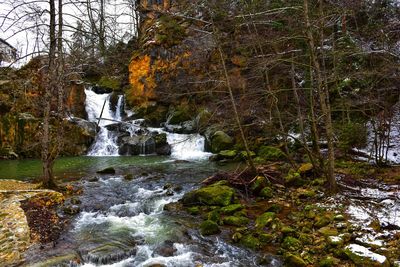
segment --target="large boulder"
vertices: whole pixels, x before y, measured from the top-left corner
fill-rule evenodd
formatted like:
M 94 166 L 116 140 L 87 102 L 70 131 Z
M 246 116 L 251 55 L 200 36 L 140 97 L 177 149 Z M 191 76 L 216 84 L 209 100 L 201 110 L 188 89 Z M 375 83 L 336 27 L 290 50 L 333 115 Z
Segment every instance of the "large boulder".
M 347 246 L 346 246 L 344 250 L 345 254 L 354 262 L 356 266 L 371 267 L 383 266 L 382 267 L 390 266 L 390 264 L 386 257 L 382 255 L 377 254 L 371 251 L 367 248 L 360 245 L 355 244 L 351 244 Z
M 204 187 L 190 192 L 184 195 L 182 199 L 183 204 L 187 206 L 201 205 L 218 206 L 227 206 L 231 204 L 235 194 L 235 190 L 232 188 L 220 182 Z
M 121 155 L 131 155 L 150 154 L 155 153 L 156 147 L 154 139 L 150 136 L 143 135 L 141 136 L 126 136 L 121 138 L 121 144 L 119 147 L 118 153 Z
M 234 143 L 233 139 L 223 131 L 217 131 L 212 135 L 211 140 L 211 150 L 213 153 L 217 153 L 223 150 L 227 150 L 231 149 Z

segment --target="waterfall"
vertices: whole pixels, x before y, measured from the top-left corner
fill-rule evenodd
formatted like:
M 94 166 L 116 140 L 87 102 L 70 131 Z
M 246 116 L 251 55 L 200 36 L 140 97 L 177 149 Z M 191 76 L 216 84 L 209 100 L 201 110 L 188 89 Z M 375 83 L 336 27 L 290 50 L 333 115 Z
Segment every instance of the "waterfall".
M 117 136 L 112 132 L 108 130 L 105 126 L 114 123 L 113 120 L 117 121 L 121 121 L 121 115 L 123 104 L 123 96 L 121 95 L 119 96 L 117 105 L 115 113 L 110 109 L 110 101 L 111 93 L 107 94 L 97 94 L 93 91 L 89 89 L 85 89 L 86 99 L 86 111 L 88 115 L 88 121 L 98 122 L 103 106 L 104 104 L 104 107 L 100 122 L 99 121 L 100 130 L 96 137 L 95 141 L 89 151 L 88 156 L 118 156 L 118 147 L 116 141 Z
M 110 101 L 112 93 L 106 94 L 98 94 L 89 89 L 85 89 L 86 99 L 86 109 L 88 116 L 88 120 L 94 122 L 98 122 L 103 106 L 104 108 L 99 125 L 100 129 L 97 135 L 94 143 L 90 149 L 88 155 L 91 156 L 118 156 L 120 148 L 117 143 L 118 136 L 118 132 L 111 130 L 107 126 L 122 120 L 122 116 L 124 111 L 124 96 L 119 94 L 115 111 L 110 107 Z M 152 154 L 156 149 L 154 139 L 150 132 L 167 133 L 167 143 L 171 146 L 171 157 L 175 159 L 184 160 L 201 160 L 206 159 L 212 154 L 204 152 L 205 142 L 205 138 L 199 134 L 183 134 L 171 133 L 159 128 L 146 128 L 142 126 L 143 119 L 138 119 L 130 122 L 130 125 L 125 122 L 123 127 L 125 132 L 132 137 L 136 136 L 140 137 L 140 143 L 139 145 L 140 155 Z

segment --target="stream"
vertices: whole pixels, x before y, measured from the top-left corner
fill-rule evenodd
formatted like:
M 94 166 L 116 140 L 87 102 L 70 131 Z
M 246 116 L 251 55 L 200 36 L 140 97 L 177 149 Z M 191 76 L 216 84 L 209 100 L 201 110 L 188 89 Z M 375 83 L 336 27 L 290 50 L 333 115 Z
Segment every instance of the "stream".
M 122 95 L 118 97 L 118 102 L 114 112 L 109 103 L 111 94 L 97 94 L 87 88 L 86 93 L 86 109 L 90 121 L 97 121 L 104 103 L 105 108 L 101 116 L 100 127 L 94 143 L 88 152 L 88 156 L 58 159 L 55 166 L 55 176 L 66 181 L 82 179 L 79 183 L 84 193 L 78 196 L 80 212 L 54 246 L 42 248 L 34 247 L 27 252 L 28 263 L 44 263 L 50 258 L 77 255 L 83 260 L 79 266 L 175 266 L 259 266 L 258 262 L 263 256 L 246 249 L 231 245 L 218 237 L 202 237 L 197 229 L 196 217 L 183 213 L 163 210 L 166 204 L 178 201 L 186 192 L 199 186 L 201 181 L 223 168 L 207 160 L 211 154 L 204 151 L 205 138 L 198 134 L 182 134 L 170 133 L 161 128 L 143 129 L 139 132 L 165 133 L 171 149 L 170 156 L 158 156 L 145 144 L 146 138 L 138 156 L 119 156 L 118 139 L 117 133 L 106 127 L 120 121 L 124 115 Z M 40 175 L 40 162 L 33 160 L 2 162 L 7 172 L 0 174 L 0 178 L 33 178 Z M 130 121 L 129 134 L 135 137 L 141 120 Z M 95 172 L 107 167 L 114 167 L 117 174 L 101 175 Z M 275 257 L 269 256 L 269 266 L 281 266 L 281 262 Z M 123 179 L 130 174 L 132 179 Z M 226 167 L 228 169 L 236 166 Z
M 106 107 L 103 112 L 98 134 L 87 156 L 60 158 L 55 165 L 54 172 L 57 178 L 66 181 L 78 181 L 84 192 L 78 196 L 80 211 L 57 242 L 50 246 L 41 247 L 35 246 L 27 251 L 26 255 L 28 266 L 32 263 L 44 263 L 55 257 L 79 256 L 82 261 L 78 266 L 90 267 L 97 266 L 123 267 L 128 266 L 166 266 L 170 267 L 205 266 L 260 266 L 260 259 L 267 266 L 283 266 L 279 256 L 261 254 L 227 243 L 220 237 L 229 237 L 229 232 L 223 232 L 218 236 L 203 237 L 198 230 L 198 218 L 179 211 L 164 210 L 165 205 L 177 201 L 187 192 L 200 186 L 201 181 L 220 170 L 234 170 L 236 165 L 219 166 L 207 160 L 210 154 L 204 151 L 205 142 L 204 137 L 198 134 L 179 134 L 169 132 L 162 128 L 143 127 L 140 120 L 128 121 L 128 131 L 131 137 L 135 137 L 139 132 L 165 134 L 171 149 L 169 156 L 155 155 L 153 147 L 148 145 L 149 138 L 142 138 L 143 142 L 139 155 L 129 156 L 119 156 L 118 134 L 107 127 L 128 116 L 124 110 L 123 96 L 118 96 L 117 106 L 113 109 L 109 103 L 111 94 L 97 94 L 87 88 L 86 93 L 86 109 L 90 121 L 97 121 L 103 105 Z M 338 176 L 338 181 L 342 188 L 342 193 L 321 201 L 321 206 L 334 210 L 338 207 L 343 207 L 353 223 L 360 228 L 356 242 L 367 247 L 369 243 L 383 248 L 386 241 L 393 239 L 400 229 L 400 198 L 398 186 L 378 187 L 367 181 L 356 186 L 350 186 Z M 41 163 L 37 160 L 19 160 L 17 161 L 0 161 L 0 179 L 33 179 L 41 175 Z M 96 174 L 97 171 L 109 167 L 115 168 L 116 174 Z M 376 219 L 382 231 L 376 231 L 368 226 Z M 46 266 L 59 266 L 46 263 Z M 74 262 L 68 266 L 77 266 Z

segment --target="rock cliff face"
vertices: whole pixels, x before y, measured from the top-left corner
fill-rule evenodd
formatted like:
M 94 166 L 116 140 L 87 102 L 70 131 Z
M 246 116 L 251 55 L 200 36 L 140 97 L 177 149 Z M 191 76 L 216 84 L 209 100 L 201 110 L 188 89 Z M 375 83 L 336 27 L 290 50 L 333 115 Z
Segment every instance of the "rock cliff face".
M 166 1 L 158 1 L 152 5 L 152 1 L 141 1 L 140 10 L 141 24 L 139 38 L 139 45 L 140 49 L 134 52 L 129 68 L 130 75 L 129 79 L 131 87 L 127 92 L 127 99 L 131 105 L 142 105 L 146 106 L 150 102 L 156 101 L 162 104 L 170 104 L 177 103 L 179 99 L 186 97 L 192 92 L 198 89 L 204 89 L 205 84 L 196 83 L 207 74 L 209 65 L 210 53 L 214 46 L 212 38 L 209 34 L 205 34 L 198 31 L 205 24 L 199 19 L 188 19 L 186 16 L 180 15 L 179 11 L 185 5 L 185 1 L 180 1 L 181 3 Z
M 43 105 L 42 100 L 43 92 L 39 70 L 43 62 L 44 58 L 35 58 L 25 66 L 18 70 L 12 70 L 2 69 L 0 75 L 0 158 L 40 158 L 41 148 L 41 134 Z M 65 128 L 65 145 L 61 155 L 80 155 L 85 154 L 88 148 L 94 139 L 97 130 L 88 130 L 88 128 L 97 129 L 94 125 L 87 125 L 84 123 L 71 120 L 63 120 L 62 122 Z M 67 113 L 76 117 L 86 118 L 84 85 L 71 80 L 65 87 L 65 109 Z M 60 124 L 60 120 L 53 117 L 51 120 L 51 128 L 52 132 L 56 133 Z M 55 108 L 56 103 L 52 103 L 53 107 Z

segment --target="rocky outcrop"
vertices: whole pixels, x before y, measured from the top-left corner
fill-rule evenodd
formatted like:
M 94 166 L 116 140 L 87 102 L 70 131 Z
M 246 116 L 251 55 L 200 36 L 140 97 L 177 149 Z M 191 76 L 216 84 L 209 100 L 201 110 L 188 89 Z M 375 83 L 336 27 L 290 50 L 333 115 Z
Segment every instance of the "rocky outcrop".
M 0 157 L 5 158 L 40 158 L 41 135 L 41 130 L 42 120 L 28 113 L 9 113 L 0 119 Z M 97 130 L 96 124 L 77 118 L 70 120 L 65 120 L 62 122 L 64 127 L 64 145 L 61 154 L 69 156 L 84 155 L 94 140 Z M 52 132 L 56 132 L 59 126 L 59 122 L 55 119 L 51 119 L 51 126 Z

